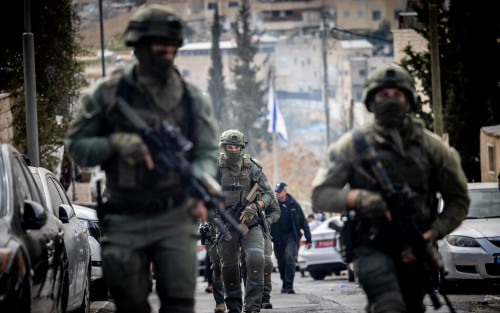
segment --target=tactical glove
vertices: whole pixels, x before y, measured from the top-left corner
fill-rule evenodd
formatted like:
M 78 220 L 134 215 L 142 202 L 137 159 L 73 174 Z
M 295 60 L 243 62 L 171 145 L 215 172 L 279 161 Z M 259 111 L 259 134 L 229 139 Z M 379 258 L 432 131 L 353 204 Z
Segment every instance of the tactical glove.
M 242 213 L 246 220 L 248 222 L 252 221 L 255 217 L 259 209 L 257 204 L 253 203 L 250 205 L 246 206 Z
M 132 166 L 141 162 L 144 161 L 144 157 L 150 153 L 147 147 L 140 136 L 136 134 L 132 133 L 120 132 L 115 132 L 110 137 L 110 143 L 112 147 L 126 163 Z
M 371 219 L 376 221 L 380 221 L 385 219 L 385 214 L 388 210 L 387 205 L 382 196 L 378 193 L 366 190 L 361 190 L 355 199 L 355 205 L 354 207 L 357 213 L 361 215 L 364 218 Z

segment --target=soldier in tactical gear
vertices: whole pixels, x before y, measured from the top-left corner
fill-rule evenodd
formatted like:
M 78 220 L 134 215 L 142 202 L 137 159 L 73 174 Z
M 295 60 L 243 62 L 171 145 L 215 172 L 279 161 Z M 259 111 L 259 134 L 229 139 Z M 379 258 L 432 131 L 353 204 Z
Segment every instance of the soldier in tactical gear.
M 219 157 L 218 164 L 219 168 L 218 179 L 223 189 L 225 198 L 225 207 L 230 208 L 236 201 L 244 199 L 256 183 L 261 188 L 262 193 L 259 199 L 246 207 L 241 214 L 240 221 L 248 227 L 249 231 L 243 239 L 237 232 L 231 231 L 231 239 L 222 241 L 217 247 L 217 251 L 221 259 L 225 296 L 225 302 L 229 312 L 243 312 L 242 291 L 240 283 L 239 255 L 240 245 L 245 254 L 247 276 L 245 294 L 245 312 L 260 312 L 262 295 L 264 290 L 264 269 L 265 265 L 264 248 L 265 250 L 263 228 L 259 221 L 259 211 L 263 210 L 270 204 L 274 197 L 272 188 L 262 170 L 262 166 L 247 154 L 241 154 L 247 143 L 244 134 L 237 130 L 227 130 L 220 136 L 220 145 L 222 152 Z
M 321 169 L 315 178 L 312 199 L 314 210 L 341 212 L 347 210 L 351 218 L 355 215 L 355 225 L 353 251 L 355 271 L 368 299 L 370 312 L 424 312 L 425 308 L 422 301 L 425 294 L 422 275 L 424 268 L 406 242 L 401 242 L 391 232 L 394 228 L 392 214 L 384 197 L 381 185 L 375 177 L 374 170 L 362 162 L 362 151 L 372 147 L 395 188 L 408 185 L 413 192 L 412 196 L 421 209 L 409 217 L 422 232 L 421 237 L 431 245 L 457 227 L 466 216 L 468 209 L 467 179 L 462 169 L 459 156 L 456 150 L 444 144 L 440 138 L 426 129 L 422 120 L 410 117 L 408 113 L 418 105 L 413 79 L 407 71 L 399 66 L 391 65 L 377 70 L 370 74 L 365 85 L 363 100 L 368 110 L 374 113 L 374 123 L 346 134 L 328 148 L 327 155 L 327 169 Z M 442 212 L 437 211 L 436 192 L 440 192 L 445 204 Z
M 125 34 L 125 40 L 128 46 L 133 46 L 137 59 L 128 68 L 118 70 L 98 82 L 80 97 L 80 110 L 68 133 L 66 145 L 75 162 L 83 166 L 101 165 L 105 169 L 107 177 L 106 196 L 108 201 L 99 206 L 100 221 L 104 231 L 102 242 L 102 254 L 104 278 L 115 301 L 117 312 L 151 312 L 147 299 L 148 292 L 150 264 L 155 263 L 157 281 L 156 290 L 161 301 L 160 312 L 194 312 L 194 294 L 197 270 L 195 218 L 206 218 L 207 212 L 203 203 L 190 197 L 178 172 L 170 170 L 151 188 L 145 188 L 143 179 L 155 165 L 147 146 L 138 132 L 116 107 L 118 99 L 128 104 L 132 113 L 142 118 L 148 126 L 158 129 L 164 120 L 179 129 L 180 133 L 192 142 L 193 148 L 184 154 L 196 175 L 207 173 L 214 176 L 216 172 L 217 147 L 216 130 L 211 104 L 201 91 L 186 83 L 173 66 L 174 57 L 183 40 L 184 28 L 181 19 L 169 9 L 159 5 L 152 5 L 138 10 L 131 19 Z

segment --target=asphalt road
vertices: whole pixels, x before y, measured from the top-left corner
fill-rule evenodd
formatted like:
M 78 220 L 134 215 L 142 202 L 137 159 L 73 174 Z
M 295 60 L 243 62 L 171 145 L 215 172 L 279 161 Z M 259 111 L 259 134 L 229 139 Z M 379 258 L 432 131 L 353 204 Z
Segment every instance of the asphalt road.
M 340 313 L 349 312 L 365 312 L 366 299 L 358 285 L 348 282 L 345 274 L 338 276 L 327 276 L 323 281 L 316 281 L 309 277 L 301 277 L 297 271 L 294 287 L 297 294 L 280 294 L 281 283 L 278 273 L 273 273 L 273 290 L 271 301 L 274 307 L 272 310 L 264 310 L 260 312 L 293 313 L 325 312 L 336 312 Z M 500 287 L 483 287 L 474 285 L 467 288 L 459 289 L 449 296 L 457 312 L 461 313 L 478 312 L 500 312 Z M 195 313 L 212 313 L 215 305 L 212 294 L 204 292 L 207 283 L 203 281 L 203 277 L 199 277 L 196 292 L 196 302 Z M 103 313 L 114 312 L 114 305 L 111 301 L 96 301 L 91 304 L 91 313 Z M 159 301 L 154 291 L 149 298 L 153 313 L 159 312 Z M 443 313 L 450 312 L 442 300 L 443 307 L 436 311 L 426 297 L 427 312 L 438 312 Z

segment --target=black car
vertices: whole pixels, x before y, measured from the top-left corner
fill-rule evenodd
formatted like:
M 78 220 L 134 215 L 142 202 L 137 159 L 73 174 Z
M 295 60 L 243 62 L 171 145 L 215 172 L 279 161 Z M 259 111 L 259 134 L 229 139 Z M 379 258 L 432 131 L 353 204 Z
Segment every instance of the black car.
M 0 312 L 65 312 L 67 304 L 68 288 L 68 261 L 63 239 L 64 235 L 62 220 L 67 217 L 65 212 L 60 212 L 59 219 L 48 212 L 44 199 L 33 178 L 22 156 L 11 146 L 3 143 L 0 147 Z

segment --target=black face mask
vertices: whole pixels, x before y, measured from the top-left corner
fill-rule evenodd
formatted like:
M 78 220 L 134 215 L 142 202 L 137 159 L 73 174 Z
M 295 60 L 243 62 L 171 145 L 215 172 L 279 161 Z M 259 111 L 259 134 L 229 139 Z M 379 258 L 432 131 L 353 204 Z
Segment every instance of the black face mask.
M 409 109 L 409 105 L 408 102 L 402 102 L 394 97 L 388 97 L 378 102 L 374 102 L 371 107 L 374 113 L 375 117 L 375 121 L 380 125 L 384 127 L 391 128 L 398 128 L 402 126 L 404 118 Z
M 137 46 L 134 52 L 138 60 L 140 65 L 146 69 L 154 75 L 163 80 L 167 78 L 169 74 L 173 69 L 174 60 L 168 60 L 152 53 L 151 44 L 152 43 L 148 42 Z

